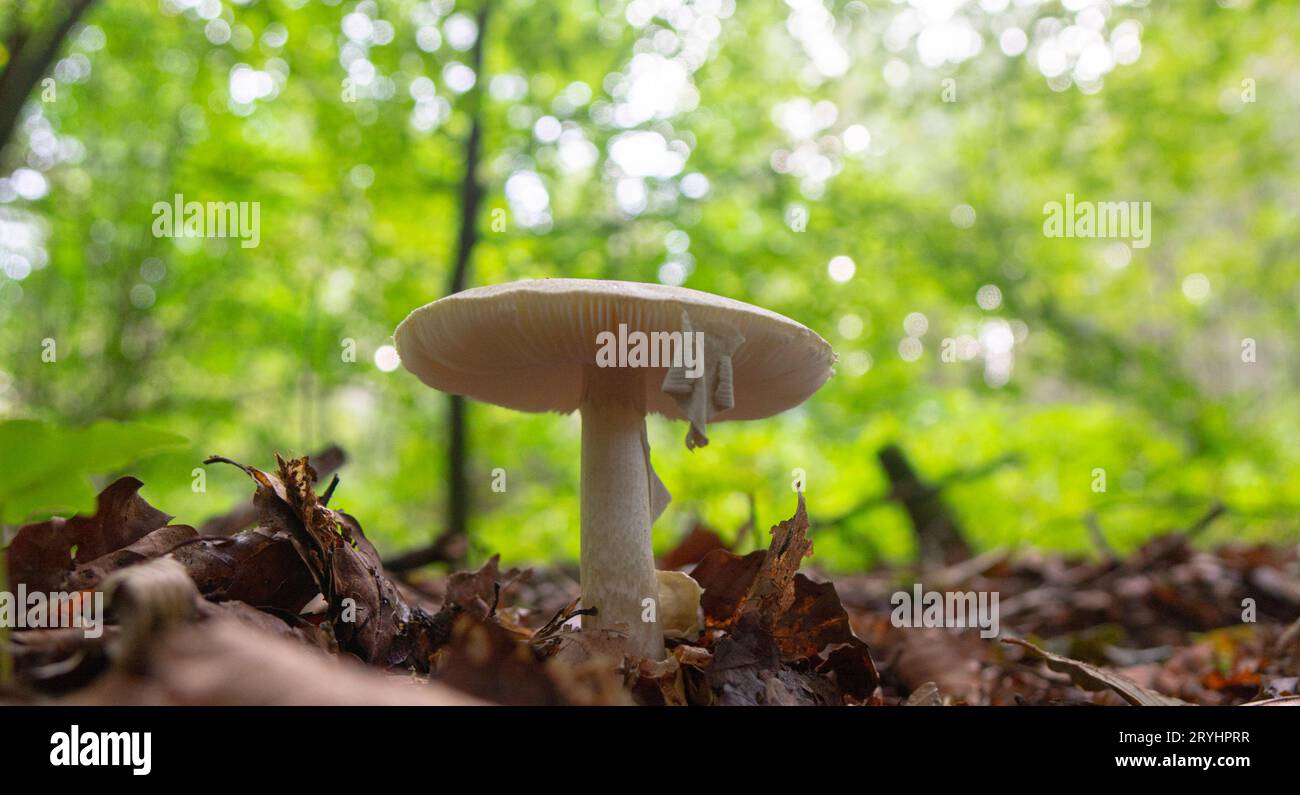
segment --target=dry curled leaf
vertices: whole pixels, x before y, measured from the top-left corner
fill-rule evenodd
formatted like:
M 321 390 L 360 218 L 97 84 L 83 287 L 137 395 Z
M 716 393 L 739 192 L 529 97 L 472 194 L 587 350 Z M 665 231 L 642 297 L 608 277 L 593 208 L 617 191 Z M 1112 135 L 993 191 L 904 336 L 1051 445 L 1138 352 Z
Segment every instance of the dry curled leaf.
M 14 537 L 7 552 L 9 577 L 13 585 L 24 584 L 31 591 L 64 591 L 65 581 L 77 567 L 129 546 L 168 524 L 172 517 L 149 505 L 137 492 L 144 484 L 135 478 L 124 477 L 111 484 L 98 495 L 96 513 L 92 516 L 74 516 L 68 519 L 56 518 L 37 524 L 22 527 Z
M 934 682 L 925 682 L 914 691 L 908 698 L 905 703 L 906 706 L 943 706 L 943 699 L 938 687 Z
M 707 554 L 690 575 L 705 589 L 700 601 L 708 628 L 727 632 L 714 648 L 714 684 L 741 699 L 737 703 L 769 703 L 763 699 L 777 699 L 784 703 L 824 703 L 822 692 L 806 698 L 808 687 L 758 686 L 757 681 L 768 682 L 787 663 L 810 670 L 853 703 L 864 703 L 873 697 L 880 679 L 866 644 L 854 635 L 846 612 L 832 583 L 816 583 L 797 571 L 802 559 L 811 554 L 812 544 L 807 535 L 809 524 L 802 493 L 794 517 L 773 527 L 770 548 L 741 557 L 720 549 Z M 745 661 L 735 666 L 747 673 L 726 672 L 736 659 Z M 718 700 L 727 704 L 729 695 Z
M 98 587 L 103 581 L 116 572 L 143 562 L 164 556 L 178 545 L 197 538 L 194 528 L 184 525 L 167 525 L 151 532 L 134 543 L 78 566 L 66 576 L 62 590 L 84 590 Z
M 444 597 L 445 603 L 454 605 L 480 621 L 496 614 L 502 592 L 513 583 L 526 577 L 528 572 L 512 569 L 502 573 L 499 568 L 500 554 L 495 554 L 479 570 L 455 572 L 448 577 Z
M 1141 686 L 1127 678 L 1108 670 L 1066 657 L 1050 653 L 1027 641 L 1021 639 L 1009 638 L 1002 642 L 1019 646 L 1044 660 L 1050 669 L 1069 675 L 1076 684 L 1088 690 L 1111 689 L 1127 702 L 1135 706 L 1172 706 L 1187 705 L 1185 701 L 1165 695 Z
M 803 493 L 799 493 L 796 513 L 791 519 L 781 522 L 771 529 L 772 538 L 763 565 L 751 586 L 743 610 L 755 612 L 766 620 L 771 621 L 786 613 L 795 600 L 794 578 L 803 558 L 812 555 L 812 543 L 807 534 L 809 526 Z
M 726 628 L 737 621 L 751 586 L 763 566 L 767 552 L 760 549 L 742 557 L 720 549 L 707 554 L 692 571 L 691 575 L 705 590 L 701 597 L 701 607 L 705 613 L 706 626 L 713 628 Z
M 698 563 L 708 554 L 716 550 L 728 550 L 728 546 L 717 533 L 702 525 L 697 524 L 675 547 L 663 556 L 659 567 L 666 570 L 674 570 Z
M 491 621 L 482 622 L 463 614 L 454 620 L 450 642 L 437 653 L 437 680 L 492 703 L 511 705 L 623 705 L 631 703 L 616 670 L 620 659 L 599 656 L 564 662 L 555 658 L 541 659 L 530 643 L 503 627 Z
M 253 497 L 262 528 L 287 534 L 328 605 L 327 616 L 341 647 L 365 661 L 387 666 L 427 670 L 432 652 L 446 640 L 447 622 L 440 622 L 418 606 L 411 606 L 384 572 L 378 553 L 365 536 L 358 522 L 351 515 L 325 507 L 314 493 L 315 473 L 306 458 L 286 460 L 277 455 L 278 472 L 276 476 L 222 457 L 211 457 L 207 461 L 233 464 L 250 476 L 258 486 Z
M 296 613 L 301 611 L 320 591 L 310 572 L 302 562 L 287 532 L 258 527 L 232 536 L 199 537 L 172 550 L 171 555 L 184 565 L 204 597 L 214 601 L 241 601 L 257 607 L 273 607 Z
M 772 538 L 768 549 L 741 557 L 722 549 L 714 550 L 706 555 L 690 574 L 705 590 L 700 602 L 709 627 L 725 627 L 736 623 L 743 613 L 757 614 L 761 623 L 771 625 L 790 608 L 796 598 L 794 580 L 802 559 L 812 554 L 812 543 L 807 534 L 809 524 L 803 495 L 799 493 L 796 513 L 791 519 L 781 522 L 770 530 Z

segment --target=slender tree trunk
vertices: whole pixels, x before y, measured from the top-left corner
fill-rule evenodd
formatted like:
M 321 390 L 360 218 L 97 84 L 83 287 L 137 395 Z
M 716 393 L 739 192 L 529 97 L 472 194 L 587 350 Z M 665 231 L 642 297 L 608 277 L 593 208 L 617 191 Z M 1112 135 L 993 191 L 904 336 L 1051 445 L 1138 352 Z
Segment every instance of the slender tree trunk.
M 891 497 L 901 503 L 908 515 L 915 531 L 921 564 L 928 569 L 956 563 L 971 557 L 971 552 L 964 539 L 962 530 L 954 515 L 941 497 L 939 489 L 923 482 L 901 449 L 893 444 L 880 449 L 876 455 L 891 484 Z
M 54 62 L 64 41 L 94 0 L 69 0 L 66 13 L 47 31 L 34 31 L 23 27 L 19 22 L 4 45 L 10 57 L 0 76 L 0 155 L 6 150 L 17 127 L 22 108 L 43 76 L 47 73 Z M 10 11 L 15 14 L 22 10 L 17 6 Z
M 482 156 L 482 91 L 486 81 L 483 71 L 484 53 L 489 3 L 485 0 L 477 12 L 478 34 L 471 55 L 471 63 L 477 78 L 475 92 L 471 98 L 471 125 L 464 147 L 464 171 L 460 191 L 460 217 L 453 268 L 447 289 L 448 295 L 463 291 L 468 285 L 468 273 L 475 247 L 479 241 L 478 219 L 484 191 L 477 174 Z M 447 522 L 440 536 L 434 540 L 434 549 L 452 551 L 459 559 L 467 548 L 465 542 L 471 510 L 468 474 L 469 445 L 466 402 L 462 396 L 452 394 L 449 398 L 447 418 L 449 428 L 447 494 Z

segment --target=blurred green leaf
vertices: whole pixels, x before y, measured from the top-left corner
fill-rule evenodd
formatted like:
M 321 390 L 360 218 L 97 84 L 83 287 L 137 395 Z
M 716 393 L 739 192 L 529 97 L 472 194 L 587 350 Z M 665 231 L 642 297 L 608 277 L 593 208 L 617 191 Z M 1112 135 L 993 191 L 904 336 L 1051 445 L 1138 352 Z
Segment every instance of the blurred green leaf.
M 129 464 L 186 445 L 186 439 L 176 434 L 134 423 L 98 422 L 83 428 L 68 428 L 39 420 L 0 420 L 0 472 L 6 473 L 0 480 L 0 523 L 11 524 L 42 519 L 52 515 L 65 515 L 93 511 L 97 492 L 89 476 L 114 474 Z

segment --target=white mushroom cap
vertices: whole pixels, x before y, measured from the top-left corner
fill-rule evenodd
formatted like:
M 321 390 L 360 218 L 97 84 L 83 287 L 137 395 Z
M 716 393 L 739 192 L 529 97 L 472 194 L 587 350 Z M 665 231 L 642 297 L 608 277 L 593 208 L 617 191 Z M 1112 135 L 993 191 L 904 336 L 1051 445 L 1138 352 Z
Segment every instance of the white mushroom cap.
M 683 311 L 694 329 L 709 332 L 724 329 L 738 333 L 744 339 L 731 355 L 734 405 L 708 418 L 709 422 L 766 418 L 802 403 L 830 377 L 835 357 L 829 344 L 812 330 L 782 315 L 745 303 L 686 288 L 630 282 L 576 279 L 548 279 L 523 281 L 466 290 L 414 310 L 397 328 L 394 337 L 403 366 L 435 389 L 518 410 L 572 412 L 578 408 L 583 395 L 584 367 L 596 362 L 599 334 L 626 324 L 629 332 L 669 332 L 683 330 Z M 679 403 L 660 388 L 666 368 L 647 368 L 645 410 L 676 419 L 687 419 Z

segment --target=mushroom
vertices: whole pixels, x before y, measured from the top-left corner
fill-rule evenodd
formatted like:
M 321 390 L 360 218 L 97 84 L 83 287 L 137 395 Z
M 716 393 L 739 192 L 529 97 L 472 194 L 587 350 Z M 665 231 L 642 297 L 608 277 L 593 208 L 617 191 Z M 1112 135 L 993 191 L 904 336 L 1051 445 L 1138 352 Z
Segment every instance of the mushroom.
M 630 653 L 656 659 L 664 656 L 663 629 L 656 616 L 658 592 L 651 542 L 651 526 L 671 498 L 651 466 L 645 422 L 647 412 L 688 421 L 687 447 L 707 445 L 707 423 L 768 417 L 802 403 L 829 378 L 835 357 L 828 343 L 806 327 L 773 311 L 687 288 L 627 282 L 575 279 L 526 280 L 462 291 L 414 310 L 398 327 L 393 337 L 403 366 L 434 389 L 526 412 L 581 412 L 580 572 L 583 606 L 596 612 L 583 618 L 583 626 L 625 631 Z

